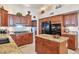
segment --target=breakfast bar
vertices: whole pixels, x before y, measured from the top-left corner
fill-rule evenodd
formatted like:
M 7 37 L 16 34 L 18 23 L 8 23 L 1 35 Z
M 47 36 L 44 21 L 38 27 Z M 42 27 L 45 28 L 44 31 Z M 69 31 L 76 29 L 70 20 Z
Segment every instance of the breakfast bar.
M 53 35 L 44 34 L 40 34 L 40 35 L 35 36 L 35 49 L 36 53 L 41 54 L 67 54 L 68 53 L 67 44 L 67 40 L 70 38 L 61 36 L 56 37 Z

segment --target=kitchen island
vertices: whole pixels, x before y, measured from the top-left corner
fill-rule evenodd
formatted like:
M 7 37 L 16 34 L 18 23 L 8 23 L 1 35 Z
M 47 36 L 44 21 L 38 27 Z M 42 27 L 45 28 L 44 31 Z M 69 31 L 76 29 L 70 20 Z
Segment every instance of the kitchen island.
M 70 38 L 61 36 L 58 38 L 56 38 L 52 35 L 45 34 L 41 34 L 36 36 L 35 37 L 35 51 L 39 54 L 67 54 L 68 53 L 67 44 L 67 40 Z
M 23 46 L 29 44 L 31 44 L 33 41 L 33 36 L 32 32 L 17 32 L 13 34 L 11 34 L 12 39 L 15 41 L 15 42 L 18 47 Z

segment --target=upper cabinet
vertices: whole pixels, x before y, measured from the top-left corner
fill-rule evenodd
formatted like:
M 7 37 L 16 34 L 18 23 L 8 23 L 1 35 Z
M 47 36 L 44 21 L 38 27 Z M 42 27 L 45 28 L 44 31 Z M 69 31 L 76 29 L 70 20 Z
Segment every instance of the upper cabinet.
M 8 26 L 8 11 L 4 10 L 5 9 L 0 9 L 0 26 Z
M 28 16 L 20 16 L 9 14 L 8 17 L 9 22 L 9 26 L 13 26 L 17 24 L 23 24 L 29 26 L 31 26 L 31 16 L 30 15 Z
M 64 20 L 63 18 L 64 24 L 64 26 L 77 26 L 78 24 L 77 13 L 74 13 L 70 14 L 64 15 Z
M 26 18 L 25 21 L 26 25 L 31 26 L 32 24 L 31 25 L 32 22 L 31 15 L 26 15 L 25 18 Z
M 52 16 L 51 18 L 51 22 L 52 24 L 57 23 L 61 23 L 63 18 L 63 16 L 61 15 L 57 15 L 59 16 Z
M 13 21 L 14 23 L 13 18 L 13 16 L 9 14 L 8 15 L 8 22 L 9 20 L 8 24 L 9 26 L 13 26 L 14 25 Z

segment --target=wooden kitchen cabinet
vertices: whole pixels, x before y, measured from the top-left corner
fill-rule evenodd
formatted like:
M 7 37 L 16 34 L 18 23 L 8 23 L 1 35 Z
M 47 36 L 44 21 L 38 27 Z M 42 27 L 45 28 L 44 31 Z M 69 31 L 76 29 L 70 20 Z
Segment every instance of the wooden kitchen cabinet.
M 25 16 L 27 21 L 25 21 L 26 23 L 26 25 L 31 26 L 32 24 L 31 15 L 27 15 Z
M 53 41 L 52 41 L 42 38 L 36 36 L 35 39 L 35 51 L 39 54 L 60 54 L 69 53 L 67 52 L 66 41 L 60 43 Z
M 21 20 L 21 17 L 11 14 L 8 14 L 8 18 L 9 22 L 8 25 L 11 26 L 15 26 L 16 24 L 20 24 Z
M 44 52 L 43 41 L 42 39 L 41 41 L 41 38 L 36 37 L 35 42 L 35 51 L 38 52 L 39 55 L 40 53 L 43 54 Z M 38 40 L 37 41 L 37 39 L 38 39 Z M 38 43 L 39 43 L 39 44 L 38 45 Z
M 64 20 L 63 18 L 64 24 L 64 26 L 78 26 L 78 24 L 77 13 L 74 13 L 70 14 L 64 15 Z
M 8 11 L 3 9 L 0 9 L 0 25 L 3 26 L 8 26 Z
M 76 50 L 78 47 L 78 40 L 76 35 L 65 34 L 61 34 L 64 36 L 69 37 L 68 44 L 68 48 L 74 50 Z
M 30 15 L 28 16 L 19 16 L 11 14 L 8 14 L 9 19 L 8 17 L 9 22 L 9 26 L 13 26 L 17 24 L 23 24 L 29 26 L 31 26 L 31 16 Z
M 24 16 L 22 16 L 21 19 L 21 23 L 27 25 L 27 18 Z
M 27 44 L 31 44 L 33 41 L 33 34 L 31 33 L 26 33 L 28 34 L 22 33 L 24 34 L 19 34 L 11 35 L 12 39 L 14 40 L 17 45 L 18 46 L 22 46 Z
M 74 50 L 76 50 L 78 46 L 78 45 L 77 41 L 78 43 L 77 38 L 75 35 L 71 35 L 69 40 L 68 41 L 68 48 Z
M 53 16 L 49 19 L 51 19 L 51 22 L 52 24 L 61 23 L 63 19 L 63 16 L 61 15 L 56 15 L 58 16 Z
M 1 25 L 1 10 L 0 12 L 0 27 Z
M 20 24 L 21 20 L 21 17 L 20 16 L 16 16 L 16 15 L 12 18 L 14 19 L 13 22 L 14 20 L 14 25 L 19 24 Z

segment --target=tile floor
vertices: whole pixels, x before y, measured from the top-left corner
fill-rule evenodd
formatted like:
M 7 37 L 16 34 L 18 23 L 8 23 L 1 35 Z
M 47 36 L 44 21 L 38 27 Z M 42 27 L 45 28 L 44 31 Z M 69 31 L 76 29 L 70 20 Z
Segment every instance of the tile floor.
M 29 44 L 21 47 L 19 47 L 19 51 L 20 50 L 22 54 L 36 54 L 34 47 L 34 44 Z M 79 49 L 78 49 L 75 51 L 68 49 L 68 54 L 79 54 Z
M 32 44 L 24 45 L 24 46 L 18 47 L 18 51 L 15 51 L 15 52 L 10 52 L 8 54 L 36 54 L 36 52 L 35 52 L 35 38 L 33 37 L 34 40 L 33 40 L 33 43 Z M 70 49 L 68 49 L 68 54 L 79 54 L 79 49 L 77 49 L 76 51 L 70 50 Z M 18 52 L 19 51 L 19 52 Z
M 18 51 L 14 51 L 14 52 L 7 52 L 8 54 L 36 54 L 36 52 L 35 52 L 35 44 L 33 43 L 32 44 L 24 45 L 24 46 L 18 47 Z M 76 50 L 76 51 L 73 51 L 73 50 L 68 49 L 68 54 L 79 54 L 79 49 Z M 5 54 L 4 52 L 3 54 Z M 18 52 L 19 51 L 19 52 Z

